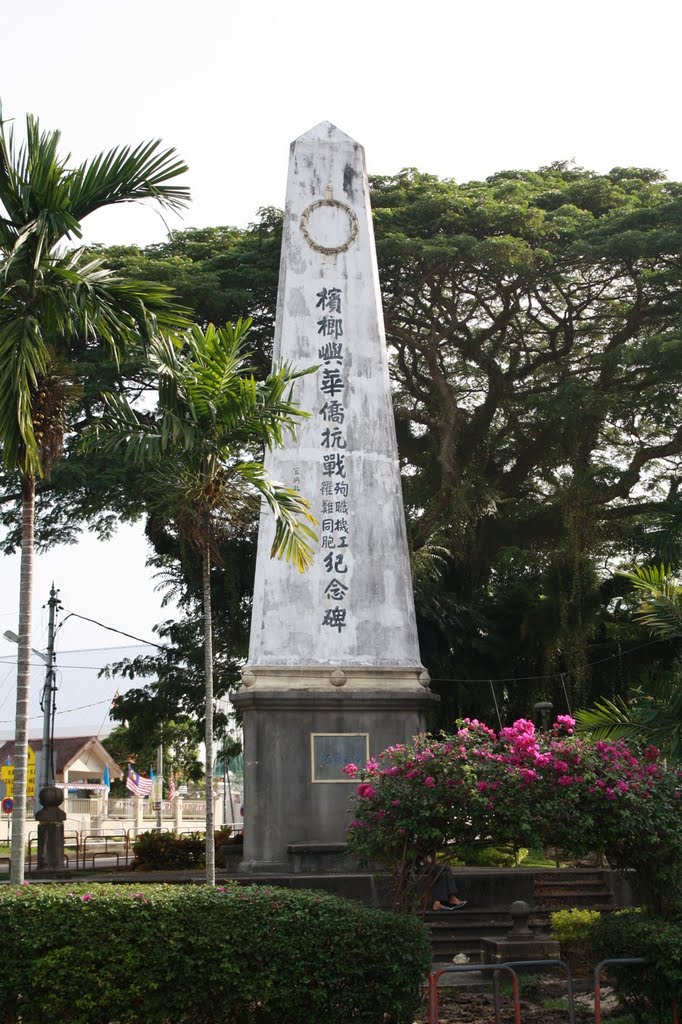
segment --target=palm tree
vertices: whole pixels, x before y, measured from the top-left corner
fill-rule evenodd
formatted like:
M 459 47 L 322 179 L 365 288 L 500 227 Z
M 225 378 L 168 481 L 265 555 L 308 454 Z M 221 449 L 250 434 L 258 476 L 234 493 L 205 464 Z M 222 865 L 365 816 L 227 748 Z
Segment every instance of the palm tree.
M 24 873 L 25 822 L 35 498 L 36 478 L 49 474 L 51 463 L 60 456 L 68 408 L 78 398 L 78 387 L 69 371 L 71 358 L 94 340 L 107 344 L 115 355 L 135 337 L 149 337 L 156 328 L 154 316 L 169 327 L 174 315 L 165 288 L 120 280 L 73 243 L 82 237 L 81 221 L 91 213 L 109 205 L 149 199 L 169 209 L 179 209 L 188 201 L 188 190 L 173 181 L 187 169 L 171 149 L 162 149 L 158 141 L 114 149 L 70 170 L 68 156 L 59 156 L 59 131 L 41 132 L 37 119 L 27 116 L 25 142 L 17 144 L 0 111 L 0 444 L 5 467 L 21 474 L 22 518 L 13 828 L 10 878 L 21 883 Z
M 674 760 L 682 760 L 682 673 L 679 668 L 673 676 L 659 680 L 650 686 L 651 692 L 647 693 L 640 687 L 634 688 L 628 701 L 603 699 L 591 709 L 578 712 L 576 717 L 579 728 L 603 739 L 641 739 L 658 746 Z M 618 573 L 633 582 L 637 591 L 644 595 L 635 613 L 636 620 L 648 628 L 658 639 L 677 640 L 682 638 L 682 587 L 673 578 L 671 570 L 662 565 L 636 568 L 631 571 Z
M 122 396 L 107 396 L 108 414 L 95 438 L 104 451 L 124 448 L 127 455 L 151 473 L 149 492 L 155 496 L 149 513 L 172 520 L 179 535 L 199 553 L 202 565 L 205 685 L 206 809 L 206 883 L 215 884 L 213 790 L 213 764 L 214 760 L 211 566 L 219 560 L 218 540 L 227 533 L 253 520 L 253 493 L 260 494 L 277 520 L 271 555 L 290 561 L 303 573 L 311 563 L 314 520 L 305 497 L 271 479 L 259 457 L 263 447 L 282 446 L 286 435 L 295 436 L 296 422 L 306 414 L 291 401 L 292 382 L 317 368 L 297 370 L 287 363 L 275 368 L 263 382 L 255 382 L 245 345 L 250 319 L 218 329 L 209 324 L 204 332 L 196 324 L 185 333 L 182 349 L 171 339 L 159 337 L 150 344 L 150 361 L 158 379 L 158 408 L 155 413 L 137 412 Z

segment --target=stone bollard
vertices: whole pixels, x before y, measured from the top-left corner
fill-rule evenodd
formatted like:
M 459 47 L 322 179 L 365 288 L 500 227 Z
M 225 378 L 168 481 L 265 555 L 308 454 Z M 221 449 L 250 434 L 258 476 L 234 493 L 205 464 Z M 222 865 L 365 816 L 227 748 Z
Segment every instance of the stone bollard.
M 512 918 L 512 928 L 505 936 L 506 941 L 527 941 L 534 938 L 533 933 L 529 926 L 528 922 L 531 910 L 529 904 L 523 900 L 517 900 L 510 906 L 510 914 Z
M 177 794 L 174 800 L 174 829 L 175 833 L 179 833 L 182 831 L 183 817 L 183 797 Z
M 136 795 L 133 799 L 133 837 L 136 838 L 140 833 L 144 831 L 144 810 L 143 799 Z
M 42 808 L 35 815 L 38 825 L 38 871 L 64 872 L 64 822 L 67 816 L 60 806 L 64 799 L 63 789 L 55 786 L 48 786 L 41 789 L 39 793 L 39 798 Z

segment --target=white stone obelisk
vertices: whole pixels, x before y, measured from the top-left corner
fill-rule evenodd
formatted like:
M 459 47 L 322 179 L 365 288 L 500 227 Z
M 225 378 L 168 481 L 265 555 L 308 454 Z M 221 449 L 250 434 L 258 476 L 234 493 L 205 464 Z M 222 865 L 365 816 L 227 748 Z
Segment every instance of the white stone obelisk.
M 245 861 L 254 867 L 295 868 L 297 863 L 312 864 L 315 844 L 338 846 L 343 840 L 348 789 L 342 765 L 378 752 L 383 746 L 409 738 L 422 723 L 424 711 L 434 700 L 419 655 L 383 321 L 363 147 L 326 121 L 292 143 L 285 213 L 273 358 L 320 369 L 296 383 L 295 400 L 312 415 L 299 426 L 296 440 L 268 455 L 269 473 L 309 498 L 318 523 L 319 542 L 313 568 L 304 574 L 270 556 L 275 521 L 265 506 L 261 516 L 248 664 L 242 674 L 242 691 L 233 699 L 244 711 L 247 815 Z

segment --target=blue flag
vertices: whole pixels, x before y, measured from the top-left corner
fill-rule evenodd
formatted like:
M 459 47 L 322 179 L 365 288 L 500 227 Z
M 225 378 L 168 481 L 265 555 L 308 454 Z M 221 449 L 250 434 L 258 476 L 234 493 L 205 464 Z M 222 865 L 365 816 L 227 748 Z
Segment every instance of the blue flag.
M 103 785 L 106 786 L 107 790 L 110 790 L 111 786 L 110 775 L 108 765 L 105 765 L 103 776 Z

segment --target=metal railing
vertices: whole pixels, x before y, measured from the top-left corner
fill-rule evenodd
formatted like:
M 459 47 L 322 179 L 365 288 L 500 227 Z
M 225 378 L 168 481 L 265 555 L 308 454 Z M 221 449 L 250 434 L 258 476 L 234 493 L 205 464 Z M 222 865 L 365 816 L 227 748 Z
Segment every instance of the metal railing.
M 517 975 L 513 968 L 505 964 L 472 964 L 468 965 L 448 965 L 430 972 L 428 979 L 428 1024 L 438 1024 L 439 1015 L 438 998 L 438 982 L 443 974 L 472 973 L 487 973 L 493 975 L 494 991 L 495 1018 L 496 1024 L 501 1024 L 498 977 L 500 972 L 506 973 L 511 977 L 514 1015 L 514 1024 L 521 1024 L 521 1013 L 519 987 Z
M 594 1002 L 595 1024 L 601 1024 L 601 975 L 605 967 L 610 966 L 644 966 L 651 965 L 651 961 L 640 957 L 626 957 L 624 958 L 610 958 L 600 961 L 595 968 L 594 977 Z M 672 1024 L 679 1024 L 679 1018 L 677 1004 L 674 1000 L 672 1003 Z
M 116 867 L 120 867 L 120 859 L 123 855 L 125 866 L 129 864 L 131 846 L 130 831 L 126 830 L 119 833 L 108 834 L 104 835 L 92 834 L 82 836 L 82 864 L 85 869 L 88 856 L 91 856 L 93 871 L 95 866 L 95 860 L 99 857 L 116 858 Z M 88 854 L 88 842 L 90 846 L 90 853 Z
M 492 974 L 494 1008 L 496 1024 L 501 1023 L 501 1006 L 499 980 L 501 972 L 510 976 L 512 985 L 512 996 L 514 1015 L 514 1024 L 522 1024 L 519 984 L 517 970 L 522 969 L 559 969 L 565 972 L 567 984 L 567 1007 L 570 1024 L 575 1024 L 575 1004 L 573 980 L 569 965 L 564 960 L 530 960 L 508 961 L 497 964 L 473 963 L 465 965 L 445 965 L 430 972 L 427 980 L 428 1020 L 429 1024 L 438 1024 L 439 1017 L 438 984 L 441 977 L 446 974 L 475 973 Z M 606 958 L 596 965 L 594 975 L 594 1016 L 595 1024 L 601 1024 L 601 976 L 606 966 L 647 966 L 652 962 L 640 957 Z M 677 1003 L 672 1001 L 672 1024 L 680 1024 Z

